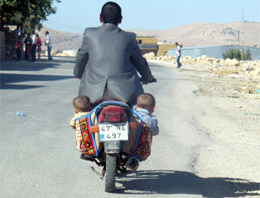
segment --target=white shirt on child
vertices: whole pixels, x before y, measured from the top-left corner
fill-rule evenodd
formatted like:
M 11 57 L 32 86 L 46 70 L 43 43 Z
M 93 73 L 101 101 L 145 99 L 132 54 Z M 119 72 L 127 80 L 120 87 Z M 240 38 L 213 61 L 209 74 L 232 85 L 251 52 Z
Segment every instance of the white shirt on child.
M 143 121 L 144 122 L 146 123 L 150 130 L 152 135 L 155 136 L 159 134 L 158 120 L 157 120 L 156 116 L 155 116 L 151 114 L 150 113 L 147 109 L 139 108 L 133 110 L 140 116 Z

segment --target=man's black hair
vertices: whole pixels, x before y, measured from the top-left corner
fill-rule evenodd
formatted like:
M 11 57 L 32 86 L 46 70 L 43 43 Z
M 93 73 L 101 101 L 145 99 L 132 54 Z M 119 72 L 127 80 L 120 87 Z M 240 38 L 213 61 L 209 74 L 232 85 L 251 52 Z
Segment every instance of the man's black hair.
M 121 8 L 117 3 L 113 2 L 108 2 L 104 4 L 101 11 L 101 16 L 103 19 L 104 23 L 111 23 L 117 25 L 120 21 L 122 17 L 121 12 Z

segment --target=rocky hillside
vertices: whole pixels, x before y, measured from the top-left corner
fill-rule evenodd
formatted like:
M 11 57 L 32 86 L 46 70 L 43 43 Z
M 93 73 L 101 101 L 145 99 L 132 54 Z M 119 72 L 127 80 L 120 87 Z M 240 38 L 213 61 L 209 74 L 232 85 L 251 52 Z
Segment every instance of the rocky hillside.
M 195 23 L 178 27 L 163 31 L 144 31 L 136 30 L 135 32 L 139 35 L 153 35 L 157 36 L 159 40 L 164 41 L 164 40 L 170 42 L 175 43 L 176 41 L 184 45 L 184 47 L 193 46 L 207 46 L 212 45 L 235 44 L 236 46 L 238 39 L 238 35 L 240 31 L 239 39 L 242 46 L 242 41 L 244 46 L 256 46 L 260 47 L 260 22 L 234 22 L 232 23 Z
M 170 43 L 175 43 L 176 41 L 180 43 L 185 47 L 194 46 L 205 46 L 214 45 L 233 44 L 237 44 L 238 38 L 239 37 L 241 45 L 248 46 L 256 46 L 260 47 L 260 22 L 234 22 L 232 23 L 195 23 L 174 28 L 166 30 L 157 31 L 141 30 L 127 30 L 134 32 L 140 36 L 156 36 L 158 40 Z M 75 49 L 79 48 L 82 41 L 82 37 L 83 33 L 75 33 L 63 32 L 49 29 L 45 27 L 40 31 L 40 37 L 45 38 L 44 34 L 47 29 L 49 31 L 52 38 L 53 44 L 53 49 Z
M 43 27 L 39 33 L 40 36 L 43 42 L 43 46 L 44 44 L 45 36 L 45 32 L 48 31 L 49 31 L 52 41 L 53 45 L 53 49 L 56 50 L 74 49 L 78 49 L 80 47 L 82 40 L 83 36 L 83 33 L 77 33 L 63 32 L 54 30 L 44 27 Z

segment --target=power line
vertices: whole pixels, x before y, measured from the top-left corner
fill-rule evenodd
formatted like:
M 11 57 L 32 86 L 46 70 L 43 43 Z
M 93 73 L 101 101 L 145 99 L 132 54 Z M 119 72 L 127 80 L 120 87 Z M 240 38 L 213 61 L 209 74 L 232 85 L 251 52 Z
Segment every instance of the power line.
M 49 21 L 53 23 L 59 24 L 73 29 L 82 31 L 83 33 L 84 30 L 79 28 L 68 25 L 55 21 L 47 19 L 49 20 L 47 21 Z

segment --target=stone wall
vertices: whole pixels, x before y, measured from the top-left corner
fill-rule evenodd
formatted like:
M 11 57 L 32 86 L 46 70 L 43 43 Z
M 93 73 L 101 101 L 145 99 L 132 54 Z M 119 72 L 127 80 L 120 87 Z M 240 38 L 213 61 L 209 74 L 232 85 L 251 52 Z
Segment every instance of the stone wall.
M 10 31 L 10 30 L 5 32 L 5 59 L 12 60 L 13 60 L 14 57 L 15 59 L 15 47 L 16 39 L 16 35 L 15 31 Z
M 0 32 L 0 61 L 4 61 L 5 59 L 5 33 L 1 31 Z

